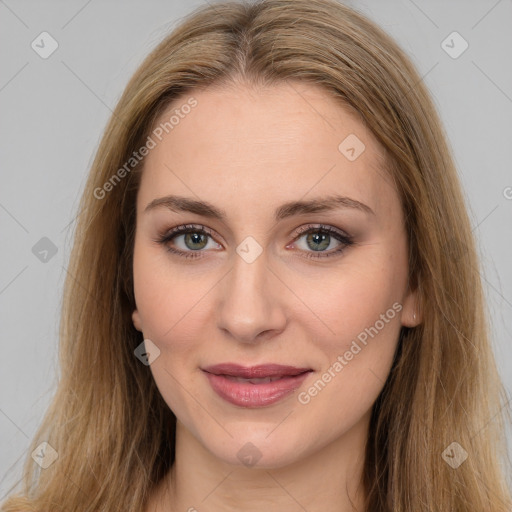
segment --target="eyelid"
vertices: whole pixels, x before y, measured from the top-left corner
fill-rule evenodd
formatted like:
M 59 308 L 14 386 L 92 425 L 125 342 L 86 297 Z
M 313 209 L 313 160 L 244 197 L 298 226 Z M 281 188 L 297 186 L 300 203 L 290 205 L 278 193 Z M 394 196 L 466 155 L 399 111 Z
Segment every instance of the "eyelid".
M 310 223 L 301 226 L 295 230 L 294 241 L 304 233 L 312 229 L 316 229 L 320 231 L 326 231 L 339 234 L 341 236 L 351 240 L 352 236 L 346 232 L 333 226 L 319 223 Z M 169 237 L 178 234 L 183 234 L 183 231 L 190 230 L 196 230 L 199 232 L 203 231 L 213 237 L 219 236 L 215 231 L 201 224 L 182 224 L 166 230 L 158 238 Z
M 307 251 L 299 250 L 299 253 L 303 253 L 300 257 L 316 261 L 327 260 L 332 257 L 341 256 L 347 248 L 355 244 L 352 236 L 340 229 L 333 226 L 320 223 L 316 224 L 314 223 L 302 226 L 297 229 L 297 234 L 292 242 L 286 246 L 287 248 L 294 244 L 306 234 L 310 233 L 321 232 L 326 233 L 335 238 L 339 242 L 340 246 L 329 251 Z
M 295 231 L 295 237 L 286 247 L 292 245 L 305 234 L 312 232 L 323 232 L 333 236 L 343 247 L 327 251 L 306 251 L 301 250 L 297 251 L 306 253 L 303 257 L 311 259 L 318 260 L 341 254 L 348 247 L 354 244 L 353 237 L 344 231 L 333 226 L 319 223 L 310 223 L 299 227 Z M 192 232 L 202 233 L 211 237 L 217 244 L 223 245 L 216 241 L 217 233 L 212 229 L 200 224 L 182 224 L 166 230 L 153 241 L 166 246 L 169 252 L 186 258 L 190 258 L 194 259 L 203 257 L 202 253 L 207 252 L 206 250 L 186 251 L 172 248 L 167 245 L 173 238 L 179 236 Z
M 297 232 L 296 239 L 302 235 L 310 230 L 316 229 L 319 231 L 326 231 L 330 233 L 335 233 L 347 239 L 353 238 L 346 232 L 340 229 L 333 226 L 320 223 L 311 223 L 299 227 L 296 231 Z
M 182 234 L 186 234 L 188 232 L 203 232 L 209 235 L 213 238 L 220 236 L 213 230 L 203 225 L 199 224 L 182 224 L 166 230 L 158 237 L 163 238 L 169 239 L 174 236 L 178 236 Z

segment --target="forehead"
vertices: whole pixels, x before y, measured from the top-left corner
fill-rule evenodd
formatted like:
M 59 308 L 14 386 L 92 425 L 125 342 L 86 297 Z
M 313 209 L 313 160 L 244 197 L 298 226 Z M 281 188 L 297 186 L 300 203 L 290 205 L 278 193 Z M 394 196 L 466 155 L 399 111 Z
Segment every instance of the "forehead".
M 200 198 L 219 205 L 235 217 L 249 208 L 275 207 L 285 201 L 337 193 L 351 197 L 370 205 L 374 210 L 389 209 L 398 198 L 384 167 L 384 153 L 375 138 L 358 117 L 318 86 L 299 82 L 289 82 L 263 88 L 241 85 L 214 87 L 194 91 L 177 99 L 168 107 L 155 124 L 152 137 L 156 144 L 146 157 L 139 193 L 139 211 L 153 199 L 170 193 Z

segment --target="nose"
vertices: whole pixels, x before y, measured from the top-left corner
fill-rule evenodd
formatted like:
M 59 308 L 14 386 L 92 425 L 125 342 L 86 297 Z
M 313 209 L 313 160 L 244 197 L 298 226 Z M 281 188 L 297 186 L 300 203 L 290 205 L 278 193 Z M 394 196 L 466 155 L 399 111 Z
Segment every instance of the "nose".
M 276 336 L 284 330 L 287 320 L 284 304 L 284 286 L 276 276 L 274 271 L 268 267 L 268 260 L 265 249 L 256 260 L 249 263 L 237 254 L 234 255 L 234 265 L 222 281 L 222 285 L 217 290 L 216 312 L 217 326 L 224 334 L 241 343 L 254 343 L 269 339 Z

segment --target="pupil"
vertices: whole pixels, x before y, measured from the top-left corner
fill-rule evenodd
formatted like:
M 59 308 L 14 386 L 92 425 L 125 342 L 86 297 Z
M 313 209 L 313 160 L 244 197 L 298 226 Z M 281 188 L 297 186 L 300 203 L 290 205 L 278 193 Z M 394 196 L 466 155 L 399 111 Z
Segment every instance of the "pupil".
M 201 240 L 204 236 L 203 234 L 195 233 L 188 233 L 190 234 L 186 234 L 185 240 L 186 244 L 190 249 L 198 249 L 198 247 L 193 247 L 189 247 L 189 244 L 187 242 L 191 241 L 192 246 L 193 245 L 197 244 L 201 244 L 201 241 L 205 242 L 203 241 L 205 240 Z
M 309 234 L 307 238 L 308 243 L 312 240 L 314 244 L 322 244 L 324 241 L 323 245 L 319 248 L 311 247 L 311 248 L 316 251 L 327 248 L 329 244 L 330 235 L 323 233 L 325 234 L 320 234 L 316 233 L 318 234 Z M 326 239 L 328 243 L 325 243 Z

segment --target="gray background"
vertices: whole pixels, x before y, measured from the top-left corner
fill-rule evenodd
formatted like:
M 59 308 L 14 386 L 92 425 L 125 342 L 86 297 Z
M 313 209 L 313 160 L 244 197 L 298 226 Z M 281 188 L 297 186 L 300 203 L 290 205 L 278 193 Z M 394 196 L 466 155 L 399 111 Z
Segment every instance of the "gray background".
M 2 112 L 0 126 L 0 213 L 1 237 L 0 306 L 2 330 L 0 364 L 0 500 L 18 475 L 31 440 L 56 387 L 59 310 L 77 204 L 90 164 L 106 123 L 126 83 L 148 52 L 191 10 L 204 1 L 111 1 L 99 0 L 46 1 L 0 0 L 0 107 Z M 432 93 L 444 121 L 470 207 L 470 213 L 482 256 L 482 277 L 486 290 L 498 365 L 508 391 L 512 390 L 512 273 L 510 263 L 512 232 L 512 187 L 512 115 L 512 0 L 453 1 L 366 0 L 347 2 L 375 20 L 396 39 L 411 56 Z M 60 46 L 48 59 L 42 59 L 30 45 L 43 30 L 49 32 Z M 455 60 L 446 53 L 440 43 L 455 30 L 470 44 L 467 50 Z M 59 251 L 44 263 L 31 250 L 42 237 L 48 237 Z

